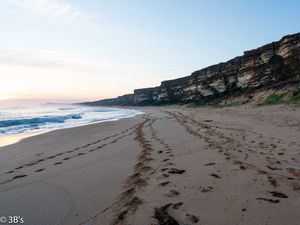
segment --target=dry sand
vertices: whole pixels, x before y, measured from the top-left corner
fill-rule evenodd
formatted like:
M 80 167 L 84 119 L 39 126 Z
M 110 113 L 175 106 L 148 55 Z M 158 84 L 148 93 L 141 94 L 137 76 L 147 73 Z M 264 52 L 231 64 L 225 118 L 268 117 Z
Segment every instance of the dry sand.
M 0 149 L 0 216 L 21 216 L 28 225 L 126 224 L 137 225 L 151 224 L 174 225 L 178 224 L 237 225 L 299 225 L 300 218 L 300 109 L 284 106 L 256 107 L 237 107 L 217 109 L 206 108 L 172 107 L 141 108 L 146 114 L 132 118 L 55 131 L 25 139 L 20 142 Z

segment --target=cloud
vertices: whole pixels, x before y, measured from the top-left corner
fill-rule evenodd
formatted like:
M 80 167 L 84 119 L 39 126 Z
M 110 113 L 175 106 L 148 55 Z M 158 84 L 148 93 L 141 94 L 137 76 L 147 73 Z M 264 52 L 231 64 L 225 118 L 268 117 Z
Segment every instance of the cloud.
M 73 20 L 79 18 L 82 14 L 82 12 L 78 9 L 72 5 L 63 1 L 59 0 L 6 0 L 6 2 L 16 7 L 21 8 L 32 13 L 39 15 L 44 15 L 49 17 L 53 19 L 68 19 Z
M 63 65 L 52 58 L 51 54 L 44 52 L 44 53 L 37 51 L 28 50 L 24 49 L 16 49 L 10 48 L 12 49 L 0 49 L 0 64 L 18 66 L 42 67 L 59 67 Z
M 34 49 L 0 48 L 0 66 L 8 66 L 33 69 L 41 69 L 44 71 L 60 69 L 65 69 L 84 72 L 84 73 L 101 74 L 105 76 L 109 76 L 114 75 L 118 77 L 135 76 L 139 77 L 142 73 L 146 76 L 153 76 L 155 73 L 158 77 L 160 76 L 169 74 L 182 72 L 183 68 L 174 66 L 170 67 L 166 66 L 149 65 L 141 64 L 130 64 L 119 62 L 109 61 L 86 57 L 87 56 L 72 54 L 67 54 L 53 51 L 35 50 Z
M 20 9 L 24 11 L 28 12 L 34 15 L 44 16 L 54 20 L 72 21 L 76 20 L 76 22 L 80 19 L 81 22 L 93 21 L 94 22 L 99 22 L 100 14 L 96 13 L 84 12 L 80 9 L 64 0 L 1 0 L 8 4 L 10 12 L 16 15 Z M 128 30 L 128 27 L 121 27 L 115 24 L 111 24 L 107 25 L 95 23 L 94 29 L 105 34 L 141 41 L 152 43 L 170 44 L 170 42 L 163 41 L 156 35 L 144 34 L 146 33 L 136 30 Z
M 102 60 L 94 59 L 80 55 L 72 54 L 68 54 L 52 51 L 37 50 L 31 49 L 4 48 L 0 49 L 0 65 L 24 66 L 29 67 L 44 67 L 49 69 L 54 68 L 61 67 L 83 69 L 105 70 L 124 71 L 131 71 L 137 69 L 145 69 L 147 66 L 139 64 L 125 64 Z

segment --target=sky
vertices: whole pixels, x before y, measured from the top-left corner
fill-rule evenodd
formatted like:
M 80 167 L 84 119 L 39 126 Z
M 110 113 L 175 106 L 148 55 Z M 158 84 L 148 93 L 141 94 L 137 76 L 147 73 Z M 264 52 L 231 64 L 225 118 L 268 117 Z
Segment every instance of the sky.
M 38 101 L 85 101 L 96 100 L 131 93 L 137 88 L 156 86 L 163 80 L 176 78 L 189 75 L 194 71 L 217 63 L 226 61 L 238 55 L 242 55 L 243 51 L 253 49 L 270 42 L 278 40 L 285 35 L 300 32 L 300 1 L 254 0 L 250 1 L 230 0 L 185 0 L 118 0 L 0 0 L 0 101 L 5 102 L 15 100 Z

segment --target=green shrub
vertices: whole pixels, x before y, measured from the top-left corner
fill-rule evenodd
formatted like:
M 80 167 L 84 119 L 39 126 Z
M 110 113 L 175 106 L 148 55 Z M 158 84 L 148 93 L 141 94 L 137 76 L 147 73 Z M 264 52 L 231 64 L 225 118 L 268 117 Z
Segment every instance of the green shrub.
M 298 91 L 293 95 L 292 100 L 292 101 L 299 102 L 300 102 L 300 90 Z
M 276 104 L 282 102 L 282 100 L 287 94 L 288 93 L 284 93 L 278 94 L 275 93 L 270 95 L 264 100 L 265 101 L 261 104 L 260 105 Z

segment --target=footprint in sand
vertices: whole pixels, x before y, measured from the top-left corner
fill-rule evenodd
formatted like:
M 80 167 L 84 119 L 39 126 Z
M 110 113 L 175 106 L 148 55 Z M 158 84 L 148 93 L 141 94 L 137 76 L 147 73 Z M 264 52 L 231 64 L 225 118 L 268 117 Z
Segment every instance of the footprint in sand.
M 281 201 L 277 199 L 276 200 L 268 198 L 257 198 L 257 200 L 261 200 L 266 201 L 272 203 L 278 203 Z
M 176 202 L 178 203 L 173 203 L 172 206 L 172 208 L 178 210 L 183 204 L 183 202 Z
M 268 178 L 269 183 L 274 187 L 277 187 L 277 180 L 274 178 L 270 176 Z
M 78 153 L 77 155 L 79 156 L 87 154 L 85 153 Z
M 166 186 L 171 182 L 167 181 L 165 182 L 163 182 L 159 183 L 159 186 Z
M 245 170 L 246 170 L 246 167 L 242 165 L 240 165 L 240 169 Z
M 282 170 L 282 168 L 274 167 L 267 165 L 266 167 L 270 169 L 271 170 Z
M 37 164 L 37 162 L 35 162 L 27 164 L 27 166 L 32 166 Z
M 163 179 L 169 177 L 171 175 L 166 174 L 162 174 L 158 176 L 157 179 Z
M 212 176 L 219 179 L 222 178 L 220 176 L 214 173 L 211 173 L 213 174 L 209 174 Z
M 147 184 L 146 180 L 145 180 L 141 178 L 138 179 L 132 183 L 134 185 L 140 187 L 146 186 Z
M 18 175 L 12 178 L 14 179 L 12 180 L 22 178 L 28 176 L 24 174 L 20 174 L 22 175 Z
M 128 189 L 121 194 L 124 195 L 129 195 L 134 193 L 135 191 L 135 189 L 134 188 L 130 188 Z
M 36 172 L 40 172 L 44 170 L 46 170 L 42 168 L 35 171 Z
M 182 174 L 187 171 L 184 170 L 176 169 L 177 168 L 172 168 L 168 170 L 168 173 L 171 174 Z
M 142 166 L 144 167 L 140 168 L 140 171 L 143 172 L 148 172 L 152 170 L 152 167 L 148 166 Z
M 273 197 L 282 198 L 288 198 L 288 196 L 287 195 L 280 192 L 275 191 L 271 191 L 268 193 L 272 194 Z
M 191 214 L 186 214 L 187 219 L 192 222 L 194 223 L 198 223 L 199 221 L 198 217 L 195 216 Z
M 201 192 L 205 193 L 209 192 L 213 192 L 212 191 L 214 188 L 210 186 L 207 188 L 202 188 Z
M 54 163 L 54 165 L 58 165 L 63 163 L 61 162 L 58 162 Z
M 208 163 L 203 166 L 212 166 L 216 164 L 217 163 L 211 162 L 213 163 Z
M 178 191 L 174 190 L 169 190 L 171 191 L 166 192 L 164 195 L 168 197 L 174 197 L 179 195 L 180 193 Z

